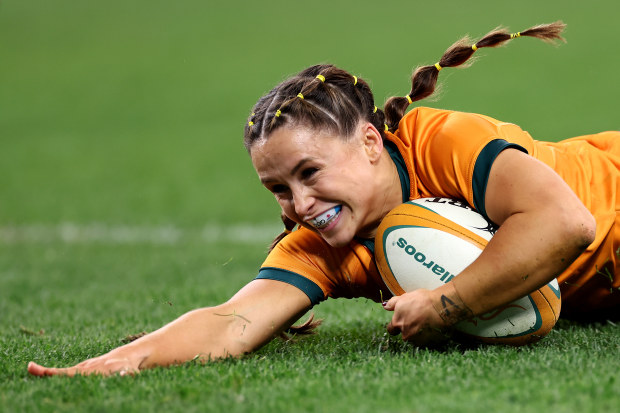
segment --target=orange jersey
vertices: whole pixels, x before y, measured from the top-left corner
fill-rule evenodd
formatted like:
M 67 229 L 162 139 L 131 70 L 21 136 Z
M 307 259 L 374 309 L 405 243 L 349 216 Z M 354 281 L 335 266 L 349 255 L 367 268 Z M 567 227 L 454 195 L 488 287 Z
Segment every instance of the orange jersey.
M 537 141 L 516 125 L 499 121 L 482 115 L 427 108 L 416 108 L 405 116 L 394 134 L 386 133 L 388 141 L 397 147 L 399 154 L 391 154 L 399 170 L 405 193 L 412 199 L 423 197 L 445 197 L 464 200 L 485 215 L 484 197 L 489 173 L 494 159 L 502 150 L 512 147 L 526 152 L 554 169 L 569 185 L 595 217 L 597 224 L 596 239 L 589 248 L 558 277 L 562 293 L 564 313 L 575 315 L 600 308 L 609 308 L 620 304 L 620 278 L 616 275 L 617 258 L 620 254 L 620 240 L 614 231 L 620 199 L 616 195 L 620 179 L 620 132 L 610 132 L 574 138 L 556 143 Z M 355 240 L 344 248 L 332 248 L 312 231 L 302 228 L 285 237 L 268 256 L 259 273 L 259 278 L 278 279 L 298 286 L 316 303 L 328 297 L 366 297 L 377 301 L 390 295 L 374 264 L 372 248 L 367 241 Z

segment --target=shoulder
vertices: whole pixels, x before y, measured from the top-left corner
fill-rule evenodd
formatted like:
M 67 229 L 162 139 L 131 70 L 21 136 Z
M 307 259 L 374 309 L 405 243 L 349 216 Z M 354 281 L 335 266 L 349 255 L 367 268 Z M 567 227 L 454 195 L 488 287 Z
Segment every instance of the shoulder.
M 282 239 L 276 246 L 274 249 L 286 250 L 287 252 L 303 251 L 307 252 L 312 251 L 323 251 L 331 249 L 333 248 L 323 240 L 321 236 L 313 231 L 303 227 L 300 227 L 293 231 Z
M 494 139 L 501 139 L 524 146 L 529 150 L 533 141 L 530 135 L 515 124 L 498 120 L 489 116 L 473 113 L 420 107 L 412 110 L 404 116 L 394 136 L 408 147 L 417 147 L 419 151 L 438 149 L 445 150 L 446 146 L 457 150 L 461 145 L 469 148 L 472 144 L 476 146 Z
M 356 242 L 354 241 L 343 247 L 337 248 L 330 246 L 320 235 L 309 229 L 302 227 L 284 237 L 269 254 L 265 262 L 273 265 L 276 261 L 280 265 L 309 265 L 316 268 L 322 267 L 328 263 L 333 264 L 339 262 L 345 256 L 350 253 Z
M 437 109 L 426 107 L 416 107 L 407 113 L 400 121 L 398 129 L 395 133 L 395 135 L 400 136 L 404 139 L 411 138 L 415 136 L 425 135 L 439 127 L 455 112 L 447 110 Z
M 434 139 L 458 141 L 462 136 L 483 135 L 488 135 L 494 133 L 502 123 L 492 118 L 479 114 L 424 107 L 419 107 L 412 110 L 405 115 L 401 121 L 397 130 L 394 135 L 400 140 L 408 146 L 422 145 Z
M 339 248 L 332 247 L 317 234 L 307 228 L 300 228 L 283 238 L 268 255 L 259 272 L 259 278 L 266 278 L 279 280 L 298 286 L 309 296 L 312 303 L 316 303 L 327 297 L 346 297 L 363 296 L 375 299 L 379 277 L 375 272 L 374 258 L 371 252 L 360 243 L 354 240 L 347 245 Z

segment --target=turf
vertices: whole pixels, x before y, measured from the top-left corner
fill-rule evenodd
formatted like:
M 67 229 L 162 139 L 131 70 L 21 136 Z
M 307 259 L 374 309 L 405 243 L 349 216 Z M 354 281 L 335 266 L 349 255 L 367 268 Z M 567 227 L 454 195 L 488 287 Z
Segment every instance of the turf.
M 24 370 L 29 359 L 48 365 L 67 365 L 108 351 L 130 334 L 153 330 L 190 309 L 221 303 L 255 275 L 269 240 L 278 232 L 277 209 L 269 194 L 260 188 L 241 142 L 241 130 L 255 100 L 287 75 L 317 62 L 333 62 L 371 81 L 378 104 L 391 94 L 406 94 L 411 67 L 434 62 L 449 44 L 466 32 L 476 38 L 500 23 L 516 30 L 538 23 L 561 19 L 568 23 L 567 44 L 556 48 L 525 38 L 498 50 L 479 50 L 477 62 L 467 70 L 441 71 L 441 97 L 424 105 L 479 112 L 521 125 L 539 139 L 557 139 L 619 127 L 617 98 L 620 94 L 617 15 L 620 5 L 610 0 L 587 6 L 567 1 L 475 2 L 328 2 L 298 3 L 285 2 L 119 1 L 98 2 L 11 0 L 0 3 L 0 411 L 354 411 L 433 412 L 438 411 L 593 412 L 616 411 L 620 401 L 620 329 L 612 323 L 585 325 L 562 321 L 542 343 L 522 349 L 486 346 L 467 348 L 454 344 L 440 350 L 418 350 L 384 334 L 389 315 L 367 300 L 336 300 L 320 304 L 314 312 L 326 321 L 316 336 L 290 343 L 275 341 L 257 353 L 238 360 L 147 371 L 134 378 L 31 378 Z

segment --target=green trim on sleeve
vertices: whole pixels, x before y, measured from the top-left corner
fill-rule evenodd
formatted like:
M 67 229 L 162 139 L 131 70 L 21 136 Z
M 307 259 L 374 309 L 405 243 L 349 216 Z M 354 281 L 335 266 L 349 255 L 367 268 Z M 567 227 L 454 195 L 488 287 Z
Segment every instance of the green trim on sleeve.
M 522 146 L 508 142 L 502 139 L 496 139 L 489 142 L 482 150 L 478 156 L 474 168 L 473 178 L 472 179 L 474 206 L 478 212 L 488 219 L 485 207 L 485 194 L 491 167 L 497 156 L 504 150 L 510 148 L 514 148 L 523 152 L 528 153 Z
M 285 282 L 298 288 L 307 295 L 313 305 L 315 305 L 326 299 L 322 290 L 319 286 L 312 281 L 294 272 L 273 267 L 264 267 L 260 269 L 256 279 L 267 279 Z

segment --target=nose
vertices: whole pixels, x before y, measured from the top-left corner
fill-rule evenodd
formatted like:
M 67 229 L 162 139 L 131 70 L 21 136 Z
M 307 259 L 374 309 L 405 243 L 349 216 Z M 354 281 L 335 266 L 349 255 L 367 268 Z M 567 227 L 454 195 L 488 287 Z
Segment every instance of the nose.
M 293 200 L 295 212 L 299 217 L 303 218 L 308 216 L 311 209 L 315 201 L 315 198 L 309 194 L 307 188 L 301 188 L 293 190 Z

